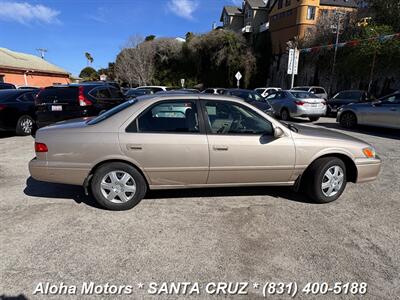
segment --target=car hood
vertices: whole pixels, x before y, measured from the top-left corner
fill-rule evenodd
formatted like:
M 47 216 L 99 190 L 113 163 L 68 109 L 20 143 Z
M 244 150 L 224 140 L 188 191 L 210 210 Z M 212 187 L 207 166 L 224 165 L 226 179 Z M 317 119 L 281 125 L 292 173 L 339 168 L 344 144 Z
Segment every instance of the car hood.
M 360 143 L 369 145 L 368 144 L 362 140 L 356 138 L 336 131 L 323 128 L 319 128 L 308 126 L 300 125 L 296 124 L 295 127 L 299 130 L 296 134 L 300 137 L 304 138 L 317 139 L 330 139 L 339 140 L 343 141 L 343 140 Z

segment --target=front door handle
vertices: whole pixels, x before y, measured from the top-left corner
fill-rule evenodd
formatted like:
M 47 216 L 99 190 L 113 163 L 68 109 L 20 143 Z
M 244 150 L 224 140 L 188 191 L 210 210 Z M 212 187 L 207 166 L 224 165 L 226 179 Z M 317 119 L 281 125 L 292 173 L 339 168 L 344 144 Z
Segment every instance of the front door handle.
M 136 144 L 127 144 L 127 149 L 130 150 L 134 150 L 132 151 L 137 150 L 142 150 L 142 145 Z
M 214 145 L 213 148 L 213 150 L 218 151 L 227 151 L 229 149 L 228 146 L 224 145 Z

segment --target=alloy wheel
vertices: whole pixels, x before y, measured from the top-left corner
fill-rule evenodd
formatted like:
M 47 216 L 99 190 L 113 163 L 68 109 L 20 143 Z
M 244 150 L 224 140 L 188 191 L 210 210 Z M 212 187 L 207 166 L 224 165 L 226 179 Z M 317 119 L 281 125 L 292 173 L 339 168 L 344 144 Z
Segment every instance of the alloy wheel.
M 32 131 L 33 125 L 33 121 L 29 118 L 25 117 L 27 118 L 23 118 L 20 122 L 20 126 L 22 130 L 25 134 L 30 134 Z

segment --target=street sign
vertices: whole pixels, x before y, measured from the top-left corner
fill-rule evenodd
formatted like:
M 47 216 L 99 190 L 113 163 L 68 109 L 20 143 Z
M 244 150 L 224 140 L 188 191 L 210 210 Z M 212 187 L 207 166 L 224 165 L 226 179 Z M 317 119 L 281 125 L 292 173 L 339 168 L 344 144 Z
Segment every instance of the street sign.
M 183 89 L 185 84 L 185 79 L 181 79 L 180 82 L 181 80 L 181 85 Z
M 242 74 L 238 71 L 235 76 L 235 77 L 239 82 L 241 80 L 242 76 Z
M 298 71 L 299 55 L 299 50 L 291 49 L 289 50 L 289 54 L 288 65 L 287 74 L 292 75 L 297 75 Z

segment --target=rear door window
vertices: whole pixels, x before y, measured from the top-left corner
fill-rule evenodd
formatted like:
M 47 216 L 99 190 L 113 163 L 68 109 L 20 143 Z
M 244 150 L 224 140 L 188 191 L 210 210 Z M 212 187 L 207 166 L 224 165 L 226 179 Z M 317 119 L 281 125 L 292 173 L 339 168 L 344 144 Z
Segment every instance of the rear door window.
M 195 100 L 177 100 L 175 101 L 164 101 L 153 106 L 137 119 L 137 128 L 139 132 L 150 133 L 199 133 L 199 122 L 197 106 Z
M 42 103 L 59 103 L 78 104 L 78 88 L 74 87 L 56 87 L 54 88 L 48 88 L 43 90 L 38 94 L 37 101 L 39 104 Z
M 109 99 L 111 98 L 111 94 L 108 88 L 106 87 L 99 87 L 101 88 L 97 88 L 89 93 L 97 99 L 102 100 Z
M 123 99 L 124 97 L 121 91 L 118 89 L 111 87 L 113 88 L 108 89 L 110 90 L 111 98 L 116 99 Z

